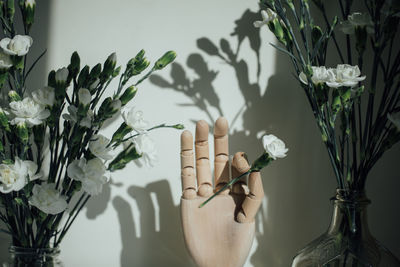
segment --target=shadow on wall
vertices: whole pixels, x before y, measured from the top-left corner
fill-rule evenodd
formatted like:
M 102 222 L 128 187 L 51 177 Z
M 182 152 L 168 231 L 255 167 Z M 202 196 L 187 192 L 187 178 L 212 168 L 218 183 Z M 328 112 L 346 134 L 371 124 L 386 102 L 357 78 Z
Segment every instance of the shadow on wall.
M 231 154 L 237 151 L 247 151 L 250 159 L 255 159 L 261 151 L 259 136 L 265 133 L 272 133 L 282 138 L 290 149 L 289 156 L 284 160 L 276 162 L 263 171 L 264 189 L 268 206 L 263 208 L 259 231 L 257 238 L 258 246 L 256 251 L 251 257 L 251 263 L 255 266 L 288 266 L 296 251 L 314 236 L 323 231 L 329 221 L 329 201 L 315 203 L 315 199 L 327 199 L 333 191 L 334 186 L 330 184 L 326 189 L 320 191 L 321 183 L 329 183 L 332 173 L 323 171 L 329 168 L 328 161 L 320 141 L 319 133 L 312 119 L 312 114 L 296 81 L 288 70 L 292 69 L 285 55 L 277 54 L 275 60 L 269 63 L 276 65 L 276 73 L 269 78 L 267 87 L 264 94 L 259 81 L 251 82 L 248 63 L 239 57 L 244 40 L 248 40 L 251 49 L 257 56 L 256 68 L 258 72 L 257 79 L 261 75 L 259 66 L 261 45 L 260 30 L 252 26 L 252 22 L 259 19 L 259 13 L 246 10 L 240 19 L 235 21 L 236 27 L 231 35 L 236 37 L 236 42 L 230 42 L 226 39 L 221 39 L 219 47 L 206 37 L 197 40 L 197 47 L 208 56 L 220 58 L 234 70 L 238 88 L 244 98 L 245 106 L 238 110 L 231 124 L 230 143 Z M 172 83 L 156 74 L 149 79 L 159 87 L 181 92 L 191 99 L 192 103 L 207 115 L 210 124 L 216 119 L 211 116 L 210 108 L 216 108 L 221 116 L 223 114 L 218 93 L 211 84 L 218 72 L 213 72 L 206 64 L 206 60 L 200 53 L 192 53 L 185 64 L 197 74 L 198 78 L 190 80 L 185 71 L 185 67 L 177 63 L 173 64 L 171 71 Z M 322 228 L 310 228 L 309 226 L 314 219 L 313 214 L 317 209 L 320 213 L 328 210 L 323 218 Z M 243 131 L 232 130 L 239 115 L 243 120 Z M 235 103 L 235 98 L 229 100 Z M 309 208 L 313 204 L 313 211 Z M 305 219 L 300 220 L 303 215 Z
M 32 29 L 31 34 L 33 37 L 33 44 L 30 51 L 29 55 L 33 56 L 28 57 L 27 66 L 30 66 L 35 59 L 42 53 L 49 43 L 49 27 L 51 19 L 51 11 L 50 13 L 52 2 L 48 0 L 45 5 L 36 5 L 36 11 L 35 24 Z M 35 68 L 27 79 L 27 85 L 31 86 L 26 90 L 31 91 L 40 88 L 47 84 L 47 75 L 46 71 L 47 61 L 47 57 L 45 54 L 37 64 Z M 8 236 L 0 232 L 0 263 L 4 262 L 7 259 L 8 255 L 7 253 L 11 240 Z M 16 12 L 16 21 L 20 21 L 20 16 L 19 12 Z M 18 32 L 23 32 L 20 28 L 21 25 L 17 25 Z M 3 226 L 0 222 L 0 230 Z M 8 98 L 3 96 L 3 100 Z M 1 39 L 5 36 L 1 36 L 0 39 Z
M 226 90 L 221 88 L 216 89 L 212 84 L 219 72 L 210 69 L 206 62 L 209 57 L 217 57 L 233 69 L 240 92 L 245 102 L 244 107 L 238 108 L 237 113 L 231 122 L 230 143 L 231 154 L 237 151 L 248 151 L 249 159 L 255 159 L 260 151 L 260 136 L 264 133 L 272 133 L 282 138 L 289 148 L 289 155 L 286 159 L 275 162 L 263 172 L 265 199 L 261 213 L 257 238 L 258 246 L 250 261 L 254 266 L 289 266 L 292 258 L 298 250 L 327 229 L 330 220 L 331 206 L 328 200 L 334 193 L 335 186 L 333 174 L 326 151 L 322 143 L 319 131 L 313 119 L 312 113 L 305 96 L 297 81 L 292 76 L 293 69 L 287 56 L 277 52 L 275 62 L 268 62 L 275 65 L 275 74 L 270 77 L 264 95 L 259 82 L 250 82 L 249 64 L 238 56 L 246 39 L 249 41 L 250 49 L 257 55 L 257 80 L 260 76 L 260 50 L 261 44 L 260 31 L 252 26 L 253 21 L 259 20 L 260 14 L 246 9 L 241 18 L 235 21 L 236 27 L 231 35 L 237 37 L 235 42 L 222 38 L 218 46 L 206 37 L 197 39 L 197 47 L 203 52 L 190 54 L 184 66 L 178 63 L 172 64 L 170 81 L 154 74 L 150 79 L 152 83 L 163 89 L 171 89 L 187 96 L 191 103 L 178 105 L 183 106 L 195 106 L 207 116 L 210 125 L 217 119 L 212 117 L 210 110 L 216 109 L 220 115 L 225 114 L 221 107 L 220 90 Z M 239 115 L 243 120 L 243 131 L 232 130 Z M 186 69 L 192 69 L 198 77 L 190 78 Z M 235 98 L 228 101 L 235 103 Z M 394 251 L 397 255 L 400 251 Z

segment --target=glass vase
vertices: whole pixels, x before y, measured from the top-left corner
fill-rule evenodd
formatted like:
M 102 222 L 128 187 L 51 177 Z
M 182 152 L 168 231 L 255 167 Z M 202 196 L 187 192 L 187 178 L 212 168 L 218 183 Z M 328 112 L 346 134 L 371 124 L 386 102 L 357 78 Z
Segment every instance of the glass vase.
M 3 267 L 62 267 L 64 266 L 58 258 L 60 251 L 58 248 L 26 248 L 14 246 L 11 246 L 9 250 L 10 259 L 8 263 L 3 263 Z
M 395 267 L 400 266 L 400 261 L 389 251 L 378 242 L 370 233 L 367 220 L 367 207 L 370 202 L 365 196 L 365 192 L 337 190 L 336 196 L 332 198 L 334 208 L 331 223 L 326 233 L 325 233 L 302 249 L 294 258 L 292 263 L 292 267 L 356 267 Z

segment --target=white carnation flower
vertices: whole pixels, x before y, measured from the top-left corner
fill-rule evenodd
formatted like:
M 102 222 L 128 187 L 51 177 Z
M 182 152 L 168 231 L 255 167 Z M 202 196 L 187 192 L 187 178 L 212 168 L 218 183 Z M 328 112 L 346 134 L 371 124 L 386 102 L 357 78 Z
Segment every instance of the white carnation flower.
M 18 191 L 22 189 L 28 182 L 41 178 L 41 174 L 36 174 L 38 166 L 32 161 L 26 160 L 22 160 L 17 157 L 16 156 L 14 164 L 0 164 L 0 192 L 4 193 L 8 193 L 12 191 Z
M 262 25 L 267 25 L 270 21 L 274 20 L 277 16 L 277 14 L 272 10 L 268 8 L 267 10 L 261 10 L 262 21 L 256 21 L 253 23 L 254 27 L 258 27 L 257 28 L 264 26 Z
M 30 36 L 24 35 L 15 35 L 13 39 L 7 38 L 3 38 L 0 42 L 0 46 L 6 54 L 11 55 L 23 56 L 27 54 L 33 42 L 32 38 Z
M 105 160 L 109 160 L 113 158 L 113 155 L 110 154 L 111 150 L 112 152 L 112 147 L 107 147 L 107 146 L 110 142 L 110 140 L 104 136 L 99 134 L 94 136 L 93 136 L 90 142 L 89 143 L 89 149 L 91 153 L 97 157 Z
M 140 133 L 145 132 L 148 126 L 148 122 L 143 119 L 143 112 L 141 111 L 134 111 L 134 108 L 132 108 L 127 112 L 123 112 L 122 116 L 126 124 L 130 127 L 136 131 Z
M 83 190 L 91 195 L 96 195 L 101 193 L 103 184 L 107 183 L 107 177 L 103 175 L 105 174 L 106 168 L 103 163 L 99 158 L 95 158 L 88 161 L 84 158 L 78 160 L 74 160 L 71 164 L 68 165 L 67 169 L 67 173 L 70 178 L 74 180 L 81 181 Z
M 72 123 L 76 123 L 78 119 L 77 113 L 78 109 L 76 106 L 72 105 L 69 105 L 67 109 L 69 113 L 68 114 L 66 113 L 61 116 L 66 120 L 70 121 Z M 92 124 L 92 119 L 93 121 L 94 114 L 93 110 L 91 110 L 89 109 L 86 117 L 82 118 L 79 124 L 79 125 L 83 127 L 90 128 Z
M 332 70 L 335 75 L 335 80 L 333 81 L 326 82 L 326 83 L 329 87 L 336 88 L 344 86 L 351 87 L 352 87 L 356 86 L 359 82 L 364 80 L 367 76 L 359 76 L 361 75 L 360 70 L 358 66 L 353 66 L 346 64 L 339 64 L 336 69 L 332 69 Z
M 155 163 L 158 159 L 156 147 L 154 141 L 147 135 L 149 134 L 142 134 L 135 138 L 134 138 L 133 142 L 137 151 L 141 156 L 138 160 L 139 160 L 139 162 L 143 163 L 147 166 L 154 166 Z
M 396 112 L 398 113 L 387 114 L 387 117 L 389 121 L 395 125 L 398 131 L 400 131 L 400 112 Z
M 35 90 L 37 91 L 32 92 L 32 96 L 33 100 L 40 104 L 44 106 L 53 106 L 55 99 L 55 92 L 53 87 L 48 87 L 48 86 L 41 89 Z
M 346 34 L 354 34 L 355 32 L 356 27 L 365 27 L 368 33 L 370 34 L 374 33 L 373 23 L 371 17 L 366 13 L 355 12 L 354 14 L 348 15 L 348 19 L 347 20 L 340 23 L 341 25 L 340 29 Z
M 58 214 L 64 211 L 67 207 L 67 202 L 65 196 L 61 196 L 60 192 L 56 189 L 56 185 L 53 183 L 44 184 L 40 185 L 39 184 L 35 184 L 32 190 L 32 195 L 29 201 L 30 205 L 34 206 L 43 212 L 47 214 L 51 214 L 53 215 Z
M 271 134 L 272 135 L 267 135 L 263 136 L 262 140 L 265 151 L 269 154 L 269 156 L 275 160 L 277 159 L 275 158 L 282 158 L 286 157 L 286 152 L 287 154 L 288 150 L 286 147 L 284 142 L 277 137 Z
M 13 125 L 17 124 L 21 122 L 25 122 L 28 127 L 31 127 L 35 125 L 40 125 L 46 119 L 50 116 L 50 111 L 46 109 L 43 105 L 39 104 L 29 97 L 25 97 L 22 101 L 14 101 L 9 104 L 11 109 L 11 114 L 15 117 L 9 122 Z
M 312 75 L 311 79 L 313 83 L 315 85 L 328 82 L 332 82 L 335 81 L 335 74 L 333 70 L 332 69 L 328 69 L 324 66 L 312 66 L 313 75 Z M 307 78 L 305 74 L 306 73 L 301 72 L 299 76 L 300 81 L 305 84 L 308 84 Z
M 0 69 L 3 70 L 8 69 L 13 66 L 11 59 L 7 54 L 0 52 Z
M 90 104 L 91 100 L 91 95 L 89 90 L 85 88 L 80 88 L 78 92 L 78 97 L 79 101 L 81 104 L 86 105 Z

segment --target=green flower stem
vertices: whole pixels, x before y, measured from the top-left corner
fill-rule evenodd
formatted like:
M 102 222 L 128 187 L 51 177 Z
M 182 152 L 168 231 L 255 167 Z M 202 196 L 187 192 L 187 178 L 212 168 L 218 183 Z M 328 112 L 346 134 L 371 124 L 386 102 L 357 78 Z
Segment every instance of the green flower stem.
M 164 123 L 159 125 L 158 125 L 148 129 L 145 131 L 150 131 L 161 128 L 167 128 L 184 129 L 182 128 L 178 128 L 176 127 L 180 125 L 179 124 L 171 125 L 167 125 Z M 127 138 L 123 139 L 114 145 L 114 146 L 129 140 L 135 137 L 140 135 L 140 133 L 137 133 Z
M 150 71 L 137 82 L 134 86 L 137 86 L 149 77 L 156 69 L 153 67 Z
M 227 188 L 235 183 L 241 178 L 249 174 L 255 170 L 253 170 L 251 169 L 237 177 L 226 184 L 220 189 L 216 192 L 210 197 L 200 205 L 199 206 L 198 208 L 202 208 L 204 206 L 215 197 L 221 193 L 223 191 L 227 189 Z

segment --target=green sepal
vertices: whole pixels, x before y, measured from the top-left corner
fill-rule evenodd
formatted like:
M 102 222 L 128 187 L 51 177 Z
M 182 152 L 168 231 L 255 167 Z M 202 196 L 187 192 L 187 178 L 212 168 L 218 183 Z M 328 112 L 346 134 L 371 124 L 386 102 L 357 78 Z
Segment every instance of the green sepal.
M 120 141 L 123 140 L 124 137 L 133 130 L 133 129 L 124 122 L 123 122 L 114 134 L 113 133 L 112 139 L 110 143 L 112 143 L 116 142 L 118 145 Z
M 123 169 L 126 165 L 128 163 L 133 160 L 137 159 L 141 157 L 141 155 L 137 152 L 135 147 L 128 147 L 128 148 L 118 154 L 116 158 L 109 164 L 108 169 L 108 170 L 112 172 L 116 170 Z
M 134 98 L 136 94 L 138 89 L 134 86 L 133 85 L 129 87 L 128 87 L 120 97 L 119 100 L 121 101 L 121 105 L 123 106 L 127 104 L 130 100 Z
M 89 69 L 90 69 L 88 65 L 86 65 L 80 72 L 78 78 L 78 85 L 76 89 L 84 88 L 88 87 L 86 86 L 89 74 Z
M 265 152 L 258 158 L 254 161 L 250 169 L 252 171 L 259 171 L 265 167 L 272 161 L 273 161 L 273 157 L 272 159 L 267 152 Z

